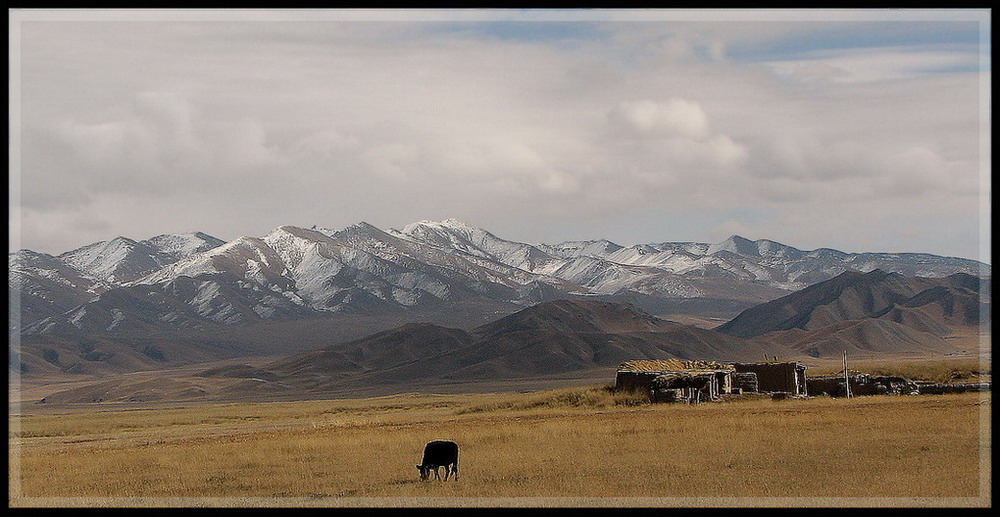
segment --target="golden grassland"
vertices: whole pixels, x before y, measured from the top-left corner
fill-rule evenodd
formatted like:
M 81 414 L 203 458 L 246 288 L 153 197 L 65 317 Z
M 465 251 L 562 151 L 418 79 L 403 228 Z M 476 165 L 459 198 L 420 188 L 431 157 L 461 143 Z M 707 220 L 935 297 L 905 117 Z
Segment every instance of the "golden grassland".
M 850 370 L 857 371 L 874 375 L 898 376 L 917 381 L 924 381 L 940 383 L 989 381 L 991 377 L 991 363 L 973 359 L 935 360 L 894 361 L 876 360 L 853 361 L 849 363 Z M 809 369 L 807 375 L 811 377 L 843 373 L 843 364 L 838 362 L 831 362 L 826 364 Z
M 11 417 L 11 505 L 105 505 L 142 497 L 145 505 L 170 505 L 171 498 L 201 498 L 199 505 L 237 506 L 256 505 L 265 497 L 278 502 L 307 500 L 309 505 L 341 506 L 375 497 L 379 505 L 446 505 L 483 498 L 583 497 L 588 498 L 931 498 L 947 498 L 948 504 L 989 506 L 989 393 L 835 399 L 820 397 L 804 400 L 743 400 L 695 405 L 643 404 L 640 399 L 595 386 L 523 394 L 401 395 L 373 399 L 203 405 L 176 408 L 102 411 L 22 408 L 22 415 Z M 453 439 L 462 446 L 458 482 L 420 482 L 415 467 L 427 440 Z

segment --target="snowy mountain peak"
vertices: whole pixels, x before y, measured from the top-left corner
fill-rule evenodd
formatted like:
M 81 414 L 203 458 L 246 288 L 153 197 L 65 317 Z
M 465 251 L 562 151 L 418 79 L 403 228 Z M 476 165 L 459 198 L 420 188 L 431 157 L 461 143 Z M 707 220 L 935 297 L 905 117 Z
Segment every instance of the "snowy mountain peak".
M 244 258 L 249 258 L 261 261 L 268 265 L 275 261 L 275 253 L 273 249 L 269 247 L 265 240 L 261 238 L 248 236 L 242 236 L 230 242 L 199 255 L 209 257 L 228 257 L 232 258 L 237 262 L 242 262 Z
M 345 230 L 349 229 L 360 230 L 369 230 L 374 229 L 380 231 L 380 229 L 373 225 L 365 221 L 361 221 L 345 228 Z
M 324 234 L 322 235 L 330 236 L 336 232 L 336 230 L 330 228 L 314 225 L 309 228 L 309 230 L 318 232 Z
M 759 256 L 760 254 L 755 242 L 737 235 L 732 235 L 727 239 L 719 243 L 711 245 L 707 251 L 707 255 L 714 255 L 722 251 L 726 251 L 740 255 L 747 256 Z
M 52 260 L 56 258 L 46 253 L 37 252 L 27 249 L 22 249 L 17 251 L 9 253 L 9 264 L 11 267 L 19 265 L 31 264 L 37 261 L 46 260 Z
M 162 265 L 156 258 L 157 252 L 145 244 L 120 236 L 110 240 L 94 243 L 62 254 L 58 256 L 61 261 L 74 268 L 96 279 L 112 283 L 127 282 L 158 268 Z
M 801 258 L 804 254 L 804 252 L 796 248 L 773 241 L 765 239 L 755 241 L 759 255 L 765 257 L 788 258 L 792 259 L 797 258 Z
M 295 270 L 306 255 L 316 253 L 316 248 L 321 246 L 329 248 L 332 244 L 334 239 L 329 234 L 312 229 L 308 229 L 292 226 L 281 226 L 263 238 L 263 242 L 273 250 L 281 259 L 287 268 Z
M 660 250 L 648 244 L 639 244 L 631 247 L 628 249 L 632 250 L 641 255 L 656 253 L 660 251 Z
M 558 259 L 538 247 L 524 243 L 502 239 L 487 231 L 470 225 L 457 219 L 447 219 L 443 221 L 423 221 L 408 225 L 399 233 L 401 237 L 439 248 L 463 253 L 487 259 L 528 272 L 537 272 L 548 271 Z
M 119 236 L 107 241 L 96 242 L 59 255 L 58 260 L 85 275 L 112 285 L 128 283 L 188 256 L 214 248 L 224 243 L 224 241 L 200 232 L 183 234 L 164 234 L 142 241 L 136 241 L 127 237 Z
M 302 238 L 308 238 L 315 234 L 325 235 L 326 234 L 315 227 L 307 229 L 290 225 L 283 225 L 276 228 L 262 239 L 266 242 L 268 242 L 273 238 L 288 235 L 290 235 Z
M 556 245 L 546 245 L 540 246 L 546 251 L 556 256 L 563 258 L 568 258 L 580 256 L 590 256 L 605 257 L 624 248 L 623 247 L 606 239 L 597 239 L 599 240 L 576 241 L 566 241 Z
M 443 221 L 429 221 L 425 220 L 407 225 L 400 231 L 402 235 L 413 240 L 440 247 L 458 249 L 462 251 L 471 252 L 475 246 L 471 246 L 470 240 L 476 233 L 472 227 L 447 224 Z M 486 232 L 482 232 L 479 236 L 483 236 Z
M 59 255 L 60 258 L 74 260 L 80 257 L 87 257 L 91 256 L 95 253 L 108 253 L 123 249 L 128 249 L 136 245 L 136 241 L 120 236 L 106 241 L 100 241 L 83 246 Z
M 470 229 L 478 229 L 478 228 L 464 221 L 454 218 L 447 218 L 437 224 L 444 226 L 455 228 Z
M 92 287 L 103 288 L 103 286 L 96 286 L 94 279 L 82 276 L 78 270 L 67 265 L 56 257 L 45 253 L 40 253 L 24 249 L 9 254 L 9 270 L 11 274 L 10 281 L 14 281 L 14 277 L 19 275 L 22 279 L 28 277 L 50 281 L 72 288 L 81 287 L 87 289 Z
M 156 236 L 141 242 L 164 254 L 164 262 L 172 262 L 196 253 L 206 251 L 222 245 L 225 241 L 201 232 L 191 232 L 193 233 L 165 234 Z
M 707 255 L 714 255 L 722 251 L 726 251 L 747 257 L 760 257 L 794 259 L 802 258 L 806 253 L 798 249 L 772 240 L 764 239 L 753 241 L 738 235 L 734 235 L 720 243 L 710 245 L 706 252 Z
M 381 235 L 386 233 L 377 227 L 366 222 L 362 221 L 346 227 L 342 230 L 333 232 L 329 236 L 336 238 L 345 238 L 353 236 L 362 236 Z
M 448 218 L 440 221 L 428 220 L 424 220 L 406 225 L 401 231 L 402 234 L 409 235 L 424 233 L 428 231 L 440 231 L 456 233 L 467 235 L 480 232 L 487 233 L 486 231 L 469 224 L 463 221 L 453 218 Z
M 401 237 L 384 231 L 370 224 L 362 222 L 348 227 L 342 230 L 330 233 L 329 237 L 347 246 L 385 256 L 394 257 L 401 253 L 395 242 Z
M 264 239 L 246 236 L 241 236 L 229 242 L 201 253 L 197 253 L 174 263 L 136 281 L 135 284 L 152 284 L 168 281 L 181 276 L 193 277 L 206 274 L 226 273 L 253 281 L 260 285 L 277 284 L 287 288 L 288 281 L 284 277 L 286 270 L 284 263 L 275 251 L 267 245 Z

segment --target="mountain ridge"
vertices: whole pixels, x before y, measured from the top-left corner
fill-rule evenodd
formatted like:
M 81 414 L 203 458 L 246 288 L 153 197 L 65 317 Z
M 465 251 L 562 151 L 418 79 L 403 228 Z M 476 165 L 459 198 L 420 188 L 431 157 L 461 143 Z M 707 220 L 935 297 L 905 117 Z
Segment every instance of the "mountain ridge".
M 850 254 L 826 249 L 803 251 L 771 240 L 752 241 L 736 235 L 720 243 L 664 242 L 623 247 L 605 239 L 536 245 L 507 240 L 455 218 L 442 221 L 421 221 L 385 231 L 363 222 L 338 230 L 281 226 L 262 237 L 242 236 L 226 242 L 203 233 L 167 234 L 140 241 L 119 237 L 53 256 L 23 250 L 10 254 L 11 292 L 21 296 L 21 323 L 12 322 L 9 330 L 30 333 L 81 330 L 74 322 L 81 305 L 96 304 L 91 313 L 105 315 L 106 320 L 90 325 L 91 330 L 123 326 L 113 318 L 129 318 L 133 307 L 113 307 L 99 295 L 114 288 L 134 291 L 116 300 L 139 296 L 174 296 L 176 281 L 185 276 L 199 281 L 202 296 L 175 297 L 140 319 L 171 324 L 180 320 L 195 328 L 216 322 L 239 324 L 304 314 L 319 317 L 335 312 L 400 314 L 412 309 L 430 309 L 478 300 L 508 312 L 543 300 L 579 296 L 592 296 L 639 300 L 647 311 L 661 306 L 694 307 L 693 301 L 715 300 L 716 307 L 748 307 L 850 270 L 871 270 L 887 263 L 903 274 L 920 272 L 933 276 L 990 269 L 975 261 L 914 254 Z M 191 316 L 177 319 L 177 307 Z
M 954 348 L 943 339 L 958 329 L 976 329 L 976 333 L 990 330 L 991 300 L 991 280 L 958 273 L 941 278 L 908 277 L 875 269 L 869 273 L 847 272 L 799 291 L 746 310 L 731 320 L 715 328 L 718 332 L 749 339 L 764 339 L 782 343 L 813 357 L 829 356 L 848 350 L 864 353 L 903 353 L 926 352 L 940 354 L 954 352 Z
M 177 349 L 176 337 L 151 341 L 152 334 L 136 334 L 124 348 L 100 339 L 66 340 L 57 350 L 49 340 L 42 349 L 31 348 L 29 369 L 51 363 L 62 366 L 66 374 L 87 375 L 88 365 L 109 364 L 115 373 L 152 369 L 149 364 L 162 364 L 161 368 L 201 362 L 214 365 L 191 369 L 185 378 L 171 377 L 169 391 L 179 398 L 224 400 L 236 396 L 300 398 L 333 394 L 386 393 L 472 384 L 480 387 L 522 382 L 521 387 L 561 379 L 605 377 L 621 362 L 638 359 L 665 359 L 735 361 L 758 361 L 761 356 L 792 360 L 836 356 L 848 350 L 854 357 L 893 357 L 901 355 L 948 355 L 958 350 L 941 338 L 954 330 L 947 325 L 974 323 L 967 303 L 972 297 L 984 304 L 988 320 L 989 281 L 958 274 L 941 279 L 908 278 L 878 270 L 864 274 L 848 273 L 812 287 L 835 295 L 795 292 L 813 305 L 842 303 L 814 325 L 767 332 L 749 339 L 671 321 L 645 312 L 633 304 L 610 302 L 593 298 L 561 299 L 538 303 L 473 327 L 460 328 L 425 322 L 407 322 L 339 343 L 329 335 L 317 335 L 320 346 L 300 352 L 288 350 L 269 360 L 253 353 L 247 343 L 221 341 L 218 334 L 204 334 L 200 340 L 189 335 L 190 347 Z M 115 380 L 101 381 L 50 394 L 46 402 L 137 401 L 160 395 L 148 388 L 156 383 L 137 384 L 126 375 Z M 292 320 L 286 330 L 303 326 L 304 320 Z M 298 334 L 277 331 L 283 339 L 294 339 Z M 183 276 L 176 282 L 199 282 Z M 259 325 L 252 334 L 267 330 Z M 32 341 L 45 336 L 27 336 Z M 789 320 L 779 314 L 778 322 Z M 231 360 L 217 366 L 226 356 Z
M 779 347 L 741 339 L 657 318 L 630 305 L 587 300 L 555 300 L 534 305 L 475 328 L 464 330 L 423 323 L 412 323 L 384 331 L 352 342 L 337 344 L 283 358 L 262 365 L 258 368 L 273 378 L 275 383 L 307 390 L 328 390 L 336 387 L 367 386 L 387 383 L 480 381 L 564 374 L 601 368 L 612 368 L 629 359 L 754 359 L 765 353 L 781 353 Z

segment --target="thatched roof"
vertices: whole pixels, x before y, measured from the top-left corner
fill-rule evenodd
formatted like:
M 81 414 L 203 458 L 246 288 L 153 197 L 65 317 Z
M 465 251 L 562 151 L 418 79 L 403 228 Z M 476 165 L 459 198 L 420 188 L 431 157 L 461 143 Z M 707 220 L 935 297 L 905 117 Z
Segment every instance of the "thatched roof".
M 684 361 L 676 359 L 671 359 L 667 360 L 639 360 L 627 361 L 618 366 L 618 371 L 634 371 L 657 372 L 688 371 L 727 370 L 734 370 L 733 365 L 712 361 Z

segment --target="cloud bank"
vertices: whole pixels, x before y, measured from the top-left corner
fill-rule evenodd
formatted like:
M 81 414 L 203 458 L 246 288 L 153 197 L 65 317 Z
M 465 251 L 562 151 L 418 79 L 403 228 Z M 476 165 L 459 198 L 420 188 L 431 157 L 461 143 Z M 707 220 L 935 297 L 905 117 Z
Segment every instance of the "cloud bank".
M 457 217 L 515 240 L 536 241 L 605 237 L 622 243 L 721 239 L 732 233 L 777 240 L 805 249 L 827 246 L 850 251 L 915 251 L 981 259 L 988 175 L 983 176 L 983 90 L 991 71 L 982 70 L 977 21 L 878 22 L 894 29 L 858 47 L 855 22 L 659 21 L 544 22 L 266 21 L 26 21 L 20 24 L 20 206 L 9 218 L 22 239 L 15 246 L 56 253 L 119 234 L 143 239 L 160 233 L 202 231 L 224 238 L 263 234 L 281 224 L 336 227 L 364 220 L 382 227 L 400 227 L 415 220 Z

